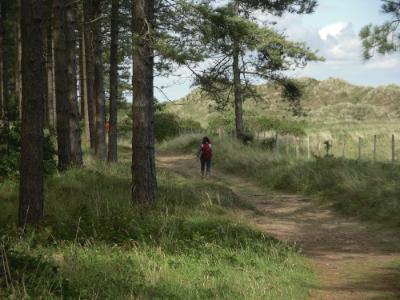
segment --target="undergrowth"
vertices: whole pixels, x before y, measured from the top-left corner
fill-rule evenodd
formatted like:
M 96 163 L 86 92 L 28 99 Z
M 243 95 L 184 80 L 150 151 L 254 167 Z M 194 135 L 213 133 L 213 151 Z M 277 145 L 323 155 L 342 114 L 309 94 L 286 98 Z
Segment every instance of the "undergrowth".
M 157 204 L 144 206 L 133 206 L 130 202 L 130 170 L 129 161 L 111 165 L 92 162 L 88 159 L 89 163 L 87 167 L 49 176 L 46 181 L 45 192 L 45 218 L 36 229 L 26 228 L 24 232 L 15 228 L 18 198 L 16 181 L 10 180 L 0 184 L 0 298 L 21 299 L 25 298 L 38 299 L 267 299 L 303 299 L 307 297 L 308 287 L 312 281 L 312 274 L 297 251 L 254 229 L 232 212 L 240 203 L 231 190 L 209 182 L 197 182 L 174 173 L 158 170 L 159 189 Z

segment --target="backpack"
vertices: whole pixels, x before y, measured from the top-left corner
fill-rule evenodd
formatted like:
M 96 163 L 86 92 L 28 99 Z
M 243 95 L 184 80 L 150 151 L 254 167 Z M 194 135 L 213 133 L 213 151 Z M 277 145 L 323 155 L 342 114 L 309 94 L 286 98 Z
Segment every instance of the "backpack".
M 212 152 L 211 145 L 208 143 L 204 143 L 206 144 L 202 144 L 201 149 L 202 147 L 201 158 L 204 160 L 210 160 L 212 156 Z

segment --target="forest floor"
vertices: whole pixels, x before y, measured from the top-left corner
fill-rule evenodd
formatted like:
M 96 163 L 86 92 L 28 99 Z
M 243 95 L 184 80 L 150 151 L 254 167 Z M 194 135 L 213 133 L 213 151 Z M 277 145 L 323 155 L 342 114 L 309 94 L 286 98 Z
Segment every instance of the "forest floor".
M 245 216 L 257 227 L 266 233 L 288 243 L 297 245 L 309 261 L 317 277 L 317 284 L 310 287 L 311 299 L 343 300 L 352 299 L 400 299 L 400 237 L 397 231 L 374 224 L 343 216 L 336 212 L 327 204 L 314 197 L 305 196 L 269 190 L 246 178 L 220 171 L 217 167 L 210 178 L 204 179 L 229 187 L 239 198 L 256 206 L 259 213 L 252 211 L 237 211 L 237 213 Z M 193 155 L 164 153 L 159 153 L 158 158 L 158 166 L 192 178 L 198 177 L 200 181 L 198 162 Z

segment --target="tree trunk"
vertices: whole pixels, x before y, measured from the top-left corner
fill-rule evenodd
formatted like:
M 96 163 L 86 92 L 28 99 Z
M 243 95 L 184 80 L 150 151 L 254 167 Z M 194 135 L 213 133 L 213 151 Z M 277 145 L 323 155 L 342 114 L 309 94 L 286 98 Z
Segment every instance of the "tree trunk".
M 77 26 L 78 32 L 79 50 L 78 54 L 79 60 L 79 94 L 80 100 L 79 98 L 80 108 L 80 120 L 83 121 L 85 120 L 85 109 L 86 111 L 84 97 L 85 99 L 85 84 L 84 82 L 85 80 L 83 63 L 84 65 L 84 36 L 83 29 L 84 31 L 84 26 L 83 22 L 84 22 L 82 13 L 78 8 L 77 12 L 78 16 L 77 15 L 79 25 Z
M 42 30 L 44 9 L 42 0 L 23 0 L 21 7 L 22 61 L 22 92 L 23 96 L 22 109 L 22 142 L 20 176 L 19 209 L 19 225 L 24 226 L 27 224 L 36 224 L 43 216 L 43 121 L 45 86 L 45 63 L 43 55 L 43 35 Z
M 17 35 L 16 39 L 17 49 L 17 60 L 15 72 L 16 72 L 15 77 L 16 82 L 15 86 L 16 90 L 16 94 L 18 101 L 18 105 L 19 117 L 22 121 L 22 52 L 21 31 L 21 0 L 17 0 L 17 18 L 16 22 L 17 26 L 16 31 Z
M 235 109 L 235 117 L 236 137 L 241 140 L 244 136 L 243 112 L 243 105 L 242 90 L 240 74 L 239 61 L 239 51 L 238 51 L 236 46 L 234 46 L 233 61 L 233 65 L 234 87 Z
M 59 170 L 64 170 L 71 164 L 71 146 L 70 135 L 69 112 L 69 106 L 68 99 L 69 97 L 68 82 L 67 53 L 66 44 L 65 27 L 66 23 L 65 16 L 65 0 L 54 0 L 54 30 L 55 70 L 56 101 L 57 123 L 58 160 Z
M 85 135 L 86 140 L 92 147 L 91 140 L 91 135 L 89 119 L 89 104 L 88 106 L 89 88 L 92 92 L 92 87 L 88 87 L 87 72 L 87 50 L 86 52 L 87 44 L 87 37 L 86 39 L 87 34 L 85 30 L 86 27 L 83 12 L 81 18 L 81 22 L 82 22 L 81 26 L 80 51 L 80 68 L 81 90 L 81 115 L 84 121 Z
M 9 111 L 10 107 L 9 102 L 9 90 L 10 82 L 9 65 L 7 62 L 7 58 L 9 54 L 9 50 L 6 50 L 7 45 L 7 41 L 9 38 L 9 34 L 6 30 L 6 25 L 8 16 L 7 11 L 9 8 L 4 1 L 1 5 L 0 18 L 0 25 L 1 35 L 0 39 L 2 39 L 1 44 L 0 52 L 1 78 L 1 94 L 0 98 L 1 106 L 1 116 L 4 122 L 8 124 L 9 120 Z
M 93 150 L 95 147 L 96 134 L 95 125 L 95 115 L 96 109 L 94 97 L 94 65 L 93 48 L 94 50 L 93 41 L 93 33 L 91 23 L 94 17 L 92 0 L 85 0 L 83 6 L 84 4 L 84 36 L 85 56 L 84 65 L 86 69 L 85 75 L 86 87 L 85 91 L 86 91 L 85 103 L 86 103 L 88 117 L 87 122 L 89 126 L 90 140 L 90 146 Z
M 95 111 L 96 129 L 95 150 L 95 154 L 98 159 L 103 160 L 107 160 L 107 154 L 105 130 L 105 101 L 104 82 L 103 61 L 102 57 L 103 53 L 101 30 L 101 23 L 100 19 L 101 13 L 101 0 L 93 0 L 94 18 L 93 26 L 94 48 L 94 91 L 96 107 Z
M 48 82 L 47 71 L 49 61 L 49 57 L 52 53 L 51 48 L 49 53 L 48 43 L 49 45 L 49 38 L 51 41 L 51 34 L 52 26 L 51 28 L 52 16 L 52 6 L 49 4 L 52 4 L 52 0 L 44 0 L 44 5 L 45 9 L 43 13 L 43 30 L 42 28 L 43 34 L 43 46 L 44 52 L 43 54 L 45 58 L 45 74 L 46 78 L 45 83 L 45 92 L 46 90 L 44 101 L 44 109 L 43 120 L 45 128 L 50 128 L 50 124 L 49 111 L 50 111 L 49 104 L 49 85 L 52 84 Z
M 70 130 L 71 152 L 71 159 L 74 164 L 78 166 L 83 166 L 83 161 L 81 143 L 81 135 L 79 111 L 78 105 L 77 82 L 77 71 L 76 48 L 77 43 L 76 36 L 76 22 L 74 4 L 68 0 L 65 9 L 65 18 L 66 24 L 65 28 L 67 56 L 67 67 L 68 91 L 69 95 L 68 99 L 69 105 L 69 122 Z
M 132 201 L 136 203 L 149 203 L 156 201 L 156 192 L 157 186 L 155 164 L 154 133 L 153 80 L 154 55 L 150 35 L 153 29 L 154 9 L 154 0 L 135 0 L 133 10 L 133 32 L 136 37 L 133 53 L 133 109 L 132 172 L 133 181 L 132 190 Z
M 233 73 L 234 93 L 235 113 L 235 117 L 236 137 L 241 140 L 244 136 L 243 113 L 243 100 L 242 93 L 241 76 L 240 78 L 241 73 L 239 64 L 240 48 L 239 42 L 236 40 L 234 40 L 233 45 Z M 235 7 L 235 12 L 238 16 L 239 12 L 239 5 L 236 0 Z
M 109 129 L 108 152 L 108 162 L 117 162 L 118 157 L 117 152 L 117 126 L 118 108 L 117 104 L 118 96 L 118 32 L 119 4 L 119 0 L 113 0 L 112 3 L 111 26 L 111 37 L 110 60 L 110 108 Z
M 0 121 L 4 121 L 4 101 L 5 103 L 4 96 L 4 80 L 3 76 L 4 56 L 4 20 L 3 16 L 4 12 L 4 6 L 1 0 L 0 3 Z
M 52 32 L 53 28 L 52 24 L 53 20 L 53 12 L 51 8 L 48 16 L 46 30 L 47 34 L 46 39 L 46 54 L 47 60 L 46 58 L 47 81 L 47 119 L 50 130 L 55 131 L 56 127 L 55 103 L 54 82 L 54 76 L 53 72 L 54 68 L 53 63 L 54 62 L 53 58 L 54 54 L 53 43 L 53 36 Z M 48 4 L 50 8 L 52 7 L 52 0 L 50 0 Z

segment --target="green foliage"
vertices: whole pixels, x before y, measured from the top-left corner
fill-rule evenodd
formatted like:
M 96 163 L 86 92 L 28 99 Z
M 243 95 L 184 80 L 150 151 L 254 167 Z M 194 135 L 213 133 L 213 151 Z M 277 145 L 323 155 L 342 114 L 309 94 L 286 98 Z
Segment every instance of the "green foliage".
M 302 136 L 306 135 L 305 128 L 306 125 L 305 122 L 294 121 L 289 119 L 278 119 L 263 117 L 256 118 L 254 123 L 256 124 L 255 131 L 259 132 L 268 131 L 272 131 L 280 135 L 287 135 Z
M 155 137 L 156 141 L 161 142 L 165 140 L 178 135 L 183 132 L 183 133 L 192 132 L 199 132 L 203 130 L 200 123 L 190 119 L 181 118 L 177 115 L 169 112 L 164 112 L 162 108 L 161 110 L 155 113 L 155 120 L 154 129 Z M 132 126 L 132 122 L 131 113 L 127 113 L 120 121 L 118 126 L 123 136 L 131 132 Z
M 204 5 L 199 8 L 202 14 L 202 21 L 199 26 L 202 42 L 206 45 L 208 54 L 207 59 L 211 67 L 198 71 L 195 84 L 200 86 L 212 99 L 216 101 L 218 106 L 226 106 L 229 102 L 234 86 L 232 65 L 234 57 L 233 48 L 238 47 L 238 54 L 240 58 L 240 85 L 243 93 L 247 93 L 255 97 L 255 91 L 249 83 L 257 79 L 278 80 L 282 79 L 282 71 L 304 66 L 310 61 L 323 60 L 302 43 L 291 42 L 282 34 L 271 28 L 258 25 L 254 20 L 249 17 L 252 11 L 257 7 L 270 11 L 281 12 L 285 11 L 304 13 L 310 12 L 315 5 L 315 1 L 276 1 L 272 2 L 256 1 L 238 1 L 239 9 L 231 2 L 226 5 L 215 8 L 211 5 Z M 301 5 L 295 10 L 296 5 Z
M 285 12 L 289 12 L 293 13 L 302 14 L 306 13 L 307 14 L 312 13 L 318 2 L 314 0 L 279 0 L 275 1 L 257 0 L 240 0 L 239 2 L 249 9 L 249 8 L 258 10 L 267 11 L 273 14 L 280 16 Z
M 374 50 L 381 54 L 385 54 L 394 52 L 399 50 L 400 44 L 400 37 L 398 29 L 400 24 L 400 3 L 394 1 L 390 1 L 382 0 L 382 8 L 383 12 L 391 16 L 391 20 L 386 22 L 381 25 L 375 25 L 370 24 L 362 28 L 359 35 L 362 40 L 363 49 L 364 49 L 363 55 L 366 60 L 370 59 L 374 54 Z
M 221 114 L 217 114 L 210 116 L 208 123 L 208 131 L 212 132 L 213 133 L 217 133 L 219 129 L 219 128 L 223 128 L 225 132 L 226 133 L 230 133 L 234 132 L 235 129 L 234 116 L 232 112 L 228 112 Z
M 0 276 L 0 298 L 75 299 L 128 299 L 132 298 L 151 299 L 277 299 L 305 298 L 312 280 L 312 274 L 295 250 L 254 229 L 236 216 L 234 211 L 244 206 L 229 189 L 221 185 L 206 181 L 199 182 L 180 175 L 158 169 L 158 203 L 141 207 L 130 204 L 130 162 L 126 161 L 112 166 L 97 162 L 82 169 L 72 169 L 48 178 L 46 185 L 46 216 L 37 229 L 27 228 L 24 234 L 15 232 L 17 205 L 17 184 L 11 181 L 0 184 L 0 246 L 4 246 L 11 275 L 7 284 L 4 276 Z M 121 157 L 129 157 L 129 151 L 120 149 Z
M 155 124 L 154 128 L 155 138 L 158 141 L 162 141 L 168 138 L 175 136 L 179 134 L 180 126 L 179 121 L 176 115 L 169 113 L 167 113 L 159 112 L 155 114 Z
M 185 119 L 180 118 L 179 123 L 179 125 L 181 129 L 181 131 L 185 132 L 196 131 L 201 131 L 202 129 L 202 127 L 200 123 L 194 120 L 189 118 Z
M 21 149 L 21 127 L 19 122 L 16 122 L 12 124 L 4 124 L 0 128 L 0 158 L 1 156 L 0 165 L 0 181 L 5 178 L 9 176 L 18 174 L 19 170 L 19 165 Z M 47 174 L 53 172 L 56 168 L 56 163 L 54 159 L 55 152 L 54 145 L 53 137 L 47 132 L 44 136 L 44 143 L 43 147 L 44 153 L 44 169 Z

